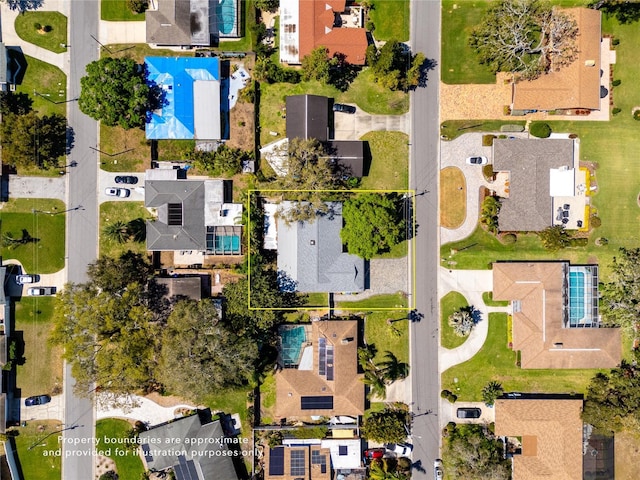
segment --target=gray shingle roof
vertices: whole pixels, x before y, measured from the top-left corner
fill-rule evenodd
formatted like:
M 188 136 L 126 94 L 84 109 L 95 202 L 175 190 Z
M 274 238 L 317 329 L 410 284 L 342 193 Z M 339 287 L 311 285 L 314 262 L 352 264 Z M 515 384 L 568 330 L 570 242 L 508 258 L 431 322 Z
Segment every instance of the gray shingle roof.
M 493 146 L 493 171 L 510 171 L 509 197 L 502 200 L 502 205 L 499 215 L 499 227 L 501 231 L 541 231 L 553 224 L 553 206 L 550 194 L 550 169 L 563 167 L 574 168 L 574 141 L 569 139 L 495 139 Z
M 286 97 L 286 130 L 288 139 L 298 138 L 305 139 L 314 138 L 320 141 L 325 141 L 328 139 L 329 119 L 329 100 L 327 97 L 314 95 L 295 95 Z
M 277 220 L 278 250 L 277 269 L 287 274 L 296 284 L 296 290 L 302 292 L 356 292 L 364 290 L 365 274 L 365 263 L 362 258 L 343 252 L 342 242 L 340 238 L 340 231 L 342 227 L 342 204 L 337 202 L 327 202 L 331 213 L 317 217 L 314 222 L 296 222 L 289 225 L 279 216 Z M 293 207 L 293 202 L 282 202 L 280 206 L 284 212 Z
M 146 12 L 146 37 L 147 43 L 162 45 L 191 45 L 190 6 L 190 0 L 158 0 L 158 11 L 151 10 Z

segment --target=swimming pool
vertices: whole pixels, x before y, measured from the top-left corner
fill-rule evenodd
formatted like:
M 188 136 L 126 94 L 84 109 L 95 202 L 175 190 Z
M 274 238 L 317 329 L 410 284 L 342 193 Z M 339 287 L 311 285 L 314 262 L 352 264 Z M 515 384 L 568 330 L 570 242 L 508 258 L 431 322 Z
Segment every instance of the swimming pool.
M 281 351 L 282 359 L 285 367 L 297 366 L 299 362 L 303 344 L 307 342 L 305 327 L 303 326 L 296 326 L 292 327 L 284 327 L 280 329 Z
M 234 31 L 236 24 L 236 0 L 221 0 L 216 6 L 216 11 L 219 33 L 227 35 L 232 33 Z
M 570 326 L 575 326 L 583 320 L 585 316 L 585 273 L 578 271 L 569 271 L 569 314 Z
M 223 235 L 221 236 L 215 236 L 215 243 L 214 248 L 216 254 L 235 254 L 240 253 L 241 249 L 240 244 L 240 237 L 235 235 Z

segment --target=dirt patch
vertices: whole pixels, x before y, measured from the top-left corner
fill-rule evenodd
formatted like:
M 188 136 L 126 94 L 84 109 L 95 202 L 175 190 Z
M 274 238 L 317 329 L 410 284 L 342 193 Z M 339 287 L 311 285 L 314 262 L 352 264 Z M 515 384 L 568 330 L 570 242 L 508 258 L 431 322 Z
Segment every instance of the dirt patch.
M 243 101 L 241 97 L 229 113 L 230 131 L 230 138 L 225 142 L 228 146 L 252 152 L 255 150 L 255 104 Z M 254 60 L 253 56 L 247 56 L 240 62 L 232 62 L 232 70 L 234 65 L 238 65 L 238 67 L 244 67 L 250 75 L 254 65 Z M 250 84 L 248 86 L 244 88 L 250 88 Z
M 638 473 L 637 466 L 640 461 L 640 436 L 625 432 L 615 434 L 615 480 L 634 480 L 638 478 Z
M 99 480 L 100 476 L 109 471 L 113 471 L 117 473 L 116 465 L 114 460 L 108 457 L 99 454 L 96 458 L 95 478 Z

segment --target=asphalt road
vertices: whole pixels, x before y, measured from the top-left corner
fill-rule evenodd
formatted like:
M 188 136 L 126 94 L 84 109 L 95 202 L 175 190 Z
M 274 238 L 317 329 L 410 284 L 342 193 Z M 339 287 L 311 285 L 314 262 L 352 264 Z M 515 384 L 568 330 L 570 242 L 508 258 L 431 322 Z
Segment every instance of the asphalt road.
M 68 103 L 68 122 L 73 131 L 73 147 L 69 156 L 67 168 L 67 226 L 67 281 L 76 283 L 86 281 L 86 266 L 97 258 L 98 248 L 98 222 L 97 183 L 98 173 L 97 154 L 89 147 L 96 147 L 98 138 L 98 123 L 80 112 L 76 100 Z M 73 387 L 76 382 L 71 375 L 70 366 L 66 363 L 64 384 L 65 418 L 63 441 L 62 476 L 64 480 L 84 480 L 93 476 L 94 460 L 93 456 L 95 429 L 95 418 L 93 401 L 87 398 L 75 396 Z M 80 79 L 85 73 L 85 65 L 98 58 L 98 45 L 90 36 L 98 37 L 99 0 L 84 1 L 72 1 L 69 31 L 70 59 L 68 83 L 68 99 L 76 99 L 80 93 Z
M 437 183 L 439 164 L 439 120 L 440 34 L 441 5 L 439 0 L 413 0 L 411 4 L 411 47 L 414 52 L 423 52 L 431 64 L 426 87 L 417 89 L 411 95 L 412 127 L 410 153 L 410 187 L 416 190 L 415 207 L 417 230 L 415 246 L 415 306 L 420 318 L 411 325 L 412 412 L 413 416 L 412 434 L 414 471 L 411 476 L 416 479 L 433 479 L 433 461 L 438 458 L 441 435 L 438 422 L 440 383 L 438 367 L 438 339 L 439 309 L 437 293 L 438 242 L 438 198 Z

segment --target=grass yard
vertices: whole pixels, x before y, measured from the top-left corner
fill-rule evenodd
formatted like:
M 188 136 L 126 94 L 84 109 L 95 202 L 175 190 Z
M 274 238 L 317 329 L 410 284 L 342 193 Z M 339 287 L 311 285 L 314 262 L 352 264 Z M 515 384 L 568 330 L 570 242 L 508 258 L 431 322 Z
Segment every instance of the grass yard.
M 409 109 L 409 95 L 400 91 L 391 91 L 375 83 L 371 72 L 368 68 L 364 68 L 352 83 L 347 91 L 341 94 L 336 98 L 335 102 L 353 103 L 357 104 L 359 108 L 370 114 L 388 114 L 395 115 L 407 113 Z
M 493 299 L 493 295 L 492 291 L 487 291 L 489 292 L 483 292 L 482 297 L 484 302 L 486 306 L 495 306 L 499 307 L 503 306 L 507 306 L 509 305 L 509 301 L 494 301 Z
M 377 131 L 366 134 L 360 139 L 368 143 L 371 154 L 371 163 L 368 171 L 368 175 L 362 178 L 360 189 L 369 190 L 408 190 L 408 174 L 409 140 L 407 134 L 400 132 Z
M 266 374 L 263 382 L 260 386 L 260 406 L 261 424 L 269 424 L 273 423 L 274 417 L 273 417 L 276 400 L 276 382 L 274 373 L 271 371 Z
M 62 53 L 67 50 L 66 46 L 61 46 L 67 44 L 67 18 L 59 12 L 35 11 L 26 11 L 16 17 L 15 24 L 15 30 L 20 39 L 56 53 Z M 39 23 L 42 27 L 47 26 L 51 26 L 51 31 L 36 30 L 34 24 Z
M 152 215 L 144 207 L 143 202 L 105 202 L 100 205 L 100 232 L 107 225 L 111 224 L 117 221 L 128 222 L 138 218 L 151 219 Z M 121 244 L 108 238 L 104 235 L 100 235 L 100 254 L 116 258 L 128 250 L 145 255 L 146 253 L 146 242 L 137 242 L 130 240 Z
M 59 440 L 60 432 L 49 436 L 48 435 L 59 430 L 61 426 L 60 422 L 49 420 L 39 420 L 28 422 L 26 427 L 21 427 L 17 430 L 18 434 L 15 439 L 18 461 L 21 468 L 24 479 L 51 480 L 59 480 L 61 478 L 61 456 L 56 456 L 44 455 L 45 451 L 50 452 L 54 452 L 61 448 L 61 444 Z M 38 445 L 29 450 L 34 444 Z
M 466 341 L 467 337 L 460 337 L 454 333 L 453 328 L 449 326 L 448 321 L 449 316 L 460 309 L 469 306 L 467 299 L 460 292 L 449 292 L 440 300 L 441 322 L 441 326 L 440 330 L 441 334 L 441 346 L 448 349 L 452 349 L 461 345 Z
M 140 14 L 132 12 L 127 5 L 127 0 L 101 0 L 101 19 L 108 21 L 145 21 L 145 13 L 140 13 Z
M 403 294 L 397 293 L 399 294 L 383 294 L 375 295 L 363 300 L 355 301 L 342 301 L 336 303 L 336 308 L 340 309 L 357 310 L 394 310 L 400 308 L 408 308 L 408 300 Z
M 383 259 L 402 258 L 407 256 L 408 252 L 408 247 L 409 241 L 406 240 L 392 246 L 388 252 L 382 253 L 374 256 L 373 258 L 379 259 Z
M 306 293 L 306 308 L 315 307 L 321 307 L 328 308 L 329 301 L 327 293 L 316 292 Z
M 24 55 L 27 65 L 24 77 L 21 82 L 16 88 L 16 93 L 23 93 L 29 95 L 33 101 L 33 109 L 42 115 L 50 115 L 56 113 L 66 117 L 66 76 L 61 70 L 54 66 L 30 56 Z M 34 95 L 34 91 L 38 92 L 41 95 Z
M 250 436 L 251 430 L 247 422 L 247 395 L 251 390 L 250 386 L 245 388 L 231 389 L 220 389 L 213 391 L 210 395 L 203 399 L 201 403 L 211 408 L 213 412 L 221 411 L 228 414 L 238 413 L 241 419 L 242 424 L 243 436 Z
M 127 478 L 136 479 L 140 478 L 145 471 L 141 460 L 136 449 L 127 448 L 121 444 L 111 445 L 107 444 L 106 441 L 114 439 L 128 438 L 128 435 L 132 428 L 132 426 L 127 420 L 109 418 L 96 421 L 96 438 L 101 440 L 99 445 L 103 447 L 98 450 L 107 450 L 110 448 L 112 455 L 108 456 L 115 461 L 117 472 L 120 478 L 127 479 Z M 115 449 L 116 447 L 125 452 L 125 455 L 115 455 Z
M 466 217 L 466 184 L 463 172 L 458 167 L 448 167 L 440 170 L 440 186 L 439 190 L 440 202 L 440 223 L 442 227 L 453 229 L 457 228 L 462 225 Z
M 15 259 L 21 262 L 25 270 L 30 273 L 44 274 L 57 272 L 64 267 L 65 247 L 65 213 L 51 214 L 41 212 L 63 212 L 65 208 L 64 203 L 58 200 L 48 199 L 13 199 L 5 203 L 0 213 L 0 232 L 3 237 L 9 233 L 16 239 L 21 238 L 25 229 L 32 238 L 40 240 L 15 247 L 2 246 L 0 253 L 3 259 Z M 34 209 L 42 213 L 33 213 Z
M 375 28 L 373 34 L 376 40 L 388 41 L 393 39 L 403 42 L 408 41 L 410 32 L 410 4 L 409 0 L 373 0 L 373 7 L 369 13 L 370 19 L 374 22 Z
M 447 120 L 441 124 L 441 135 L 447 139 L 452 140 L 465 133 L 474 132 L 499 132 L 502 125 L 525 125 L 525 121 L 520 121 L 516 120 L 510 121 L 479 119 L 481 120 Z
M 34 395 L 59 393 L 62 386 L 63 363 L 61 358 L 62 352 L 61 348 L 52 346 L 47 342 L 53 327 L 51 322 L 53 314 L 55 299 L 51 297 L 35 298 L 26 296 L 15 302 L 15 324 L 14 328 L 15 336 L 24 342 L 24 363 L 17 366 L 16 374 L 17 380 L 17 386 L 23 398 Z
M 388 312 L 377 312 L 370 314 L 365 317 L 365 331 L 364 335 L 366 343 L 375 345 L 378 352 L 373 362 L 383 361 L 385 351 L 390 351 L 402 362 L 410 362 L 409 341 L 409 322 L 406 312 L 400 311 L 392 311 Z M 388 318 L 394 320 L 390 326 L 387 322 Z
M 460 401 L 481 401 L 481 390 L 490 380 L 495 380 L 501 383 L 506 391 L 515 391 L 549 393 L 571 392 L 584 393 L 592 377 L 599 370 L 538 370 L 522 369 L 516 366 L 516 353 L 508 348 L 507 341 L 507 315 L 503 313 L 489 313 L 489 331 L 488 336 L 481 350 L 470 360 L 446 370 L 442 375 L 442 388 L 450 390 L 457 395 Z

